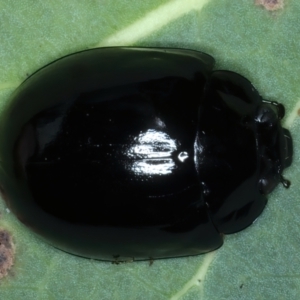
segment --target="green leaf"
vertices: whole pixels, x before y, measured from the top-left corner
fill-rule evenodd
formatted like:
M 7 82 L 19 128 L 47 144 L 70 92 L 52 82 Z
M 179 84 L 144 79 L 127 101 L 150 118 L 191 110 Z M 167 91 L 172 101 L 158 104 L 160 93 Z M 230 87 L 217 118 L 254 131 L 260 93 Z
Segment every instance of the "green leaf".
M 206 255 L 176 259 L 156 260 L 150 267 L 149 262 L 137 262 L 118 265 L 75 257 L 55 249 L 39 239 L 20 223 L 6 208 L 4 201 L 0 200 L 0 227 L 8 230 L 12 234 L 16 248 L 15 263 L 9 274 L 0 281 L 0 299 L 12 300 L 73 299 L 157 299 L 298 299 L 300 292 L 300 258 L 299 254 L 300 236 L 300 207 L 299 203 L 300 187 L 298 183 L 300 176 L 298 147 L 300 143 L 297 133 L 300 128 L 300 81 L 300 29 L 299 24 L 300 2 L 291 0 L 281 9 L 272 12 L 254 4 L 254 0 L 180 0 L 166 1 L 160 0 L 144 1 L 122 0 L 82 1 L 78 0 L 50 1 L 0 0 L 0 114 L 11 94 L 26 77 L 42 66 L 62 56 L 76 51 L 99 46 L 123 45 L 179 47 L 204 51 L 214 56 L 217 62 L 216 68 L 236 71 L 251 80 L 265 99 L 276 100 L 284 104 L 286 108 L 285 126 L 290 130 L 294 140 L 294 163 L 284 174 L 293 182 L 289 191 L 280 186 L 270 195 L 267 208 L 254 224 L 242 232 L 226 237 L 223 248 Z

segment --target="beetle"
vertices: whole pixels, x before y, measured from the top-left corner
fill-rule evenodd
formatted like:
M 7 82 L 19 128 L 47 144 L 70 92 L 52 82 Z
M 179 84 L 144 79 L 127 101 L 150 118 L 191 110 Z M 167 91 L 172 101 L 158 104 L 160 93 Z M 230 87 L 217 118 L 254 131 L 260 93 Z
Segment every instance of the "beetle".
M 235 233 L 249 226 L 262 212 L 267 202 L 266 196 L 281 182 L 287 187 L 290 183 L 282 177 L 283 170 L 291 165 L 293 152 L 291 134 L 279 123 L 285 114 L 283 104 L 262 99 L 258 92 L 245 77 L 230 71 L 213 71 L 214 58 L 204 53 L 187 49 L 110 47 L 82 51 L 63 57 L 38 70 L 17 89 L 7 107 L 0 123 L 1 187 L 8 206 L 18 219 L 55 247 L 76 255 L 101 260 L 140 260 L 197 255 L 219 248 L 223 243 L 224 234 Z

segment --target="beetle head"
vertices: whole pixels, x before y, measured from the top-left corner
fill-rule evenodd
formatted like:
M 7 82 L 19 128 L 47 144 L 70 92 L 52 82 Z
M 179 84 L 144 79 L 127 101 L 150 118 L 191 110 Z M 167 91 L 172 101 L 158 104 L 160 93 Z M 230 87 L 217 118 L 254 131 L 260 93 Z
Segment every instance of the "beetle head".
M 284 107 L 276 102 L 263 101 L 256 111 L 255 120 L 257 128 L 257 140 L 259 152 L 260 168 L 259 190 L 263 194 L 268 194 L 274 189 L 279 182 L 283 182 L 284 186 L 288 186 L 288 182 L 283 179 L 282 174 L 283 169 L 291 165 L 293 152 L 291 135 L 287 129 L 282 128 L 280 121 L 284 115 Z

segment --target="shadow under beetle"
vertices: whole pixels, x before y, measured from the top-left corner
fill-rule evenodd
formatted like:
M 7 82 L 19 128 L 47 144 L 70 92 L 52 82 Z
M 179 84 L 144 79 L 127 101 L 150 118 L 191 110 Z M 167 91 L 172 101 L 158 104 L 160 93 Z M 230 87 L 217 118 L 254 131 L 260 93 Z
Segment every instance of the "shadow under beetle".
M 1 183 L 7 205 L 21 221 L 57 248 L 81 256 L 104 260 L 137 260 L 195 255 L 214 250 L 223 244 L 223 235 L 239 231 L 250 225 L 261 213 L 267 202 L 266 196 L 280 183 L 289 184 L 282 176 L 283 169 L 291 165 L 292 159 L 292 141 L 289 131 L 281 127 L 280 121 L 284 114 L 284 106 L 278 103 L 263 100 L 251 83 L 241 75 L 228 71 L 213 71 L 214 59 L 209 55 L 191 50 L 152 48 L 99 48 L 72 54 L 57 60 L 36 72 L 18 88 L 2 117 L 0 135 L 2 167 Z

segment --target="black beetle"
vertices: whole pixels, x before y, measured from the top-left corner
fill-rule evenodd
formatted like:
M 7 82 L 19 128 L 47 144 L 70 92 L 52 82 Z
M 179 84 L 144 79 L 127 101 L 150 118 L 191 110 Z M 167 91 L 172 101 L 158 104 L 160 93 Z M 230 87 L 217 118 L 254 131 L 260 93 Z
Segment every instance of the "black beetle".
M 241 75 L 228 71 L 213 71 L 214 59 L 209 55 L 191 50 L 152 48 L 100 48 L 79 52 L 59 59 L 36 72 L 18 88 L 2 117 L 0 138 L 2 166 L 1 183 L 7 204 L 20 220 L 57 248 L 81 256 L 104 260 L 137 260 L 195 255 L 214 250 L 223 244 L 223 235 L 239 231 L 250 225 L 261 213 L 267 202 L 266 195 L 272 191 L 279 182 L 288 183 L 282 176 L 283 169 L 291 165 L 292 157 L 292 141 L 289 131 L 281 127 L 280 120 L 284 115 L 284 107 L 278 103 L 263 100 L 251 83 Z

